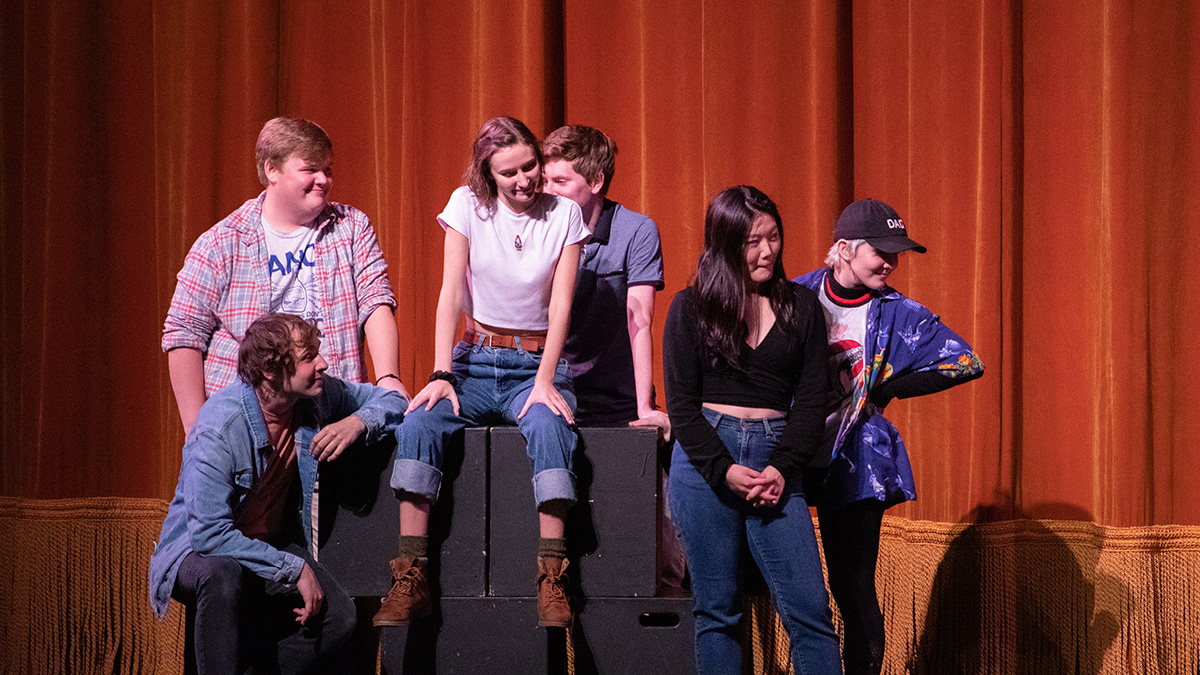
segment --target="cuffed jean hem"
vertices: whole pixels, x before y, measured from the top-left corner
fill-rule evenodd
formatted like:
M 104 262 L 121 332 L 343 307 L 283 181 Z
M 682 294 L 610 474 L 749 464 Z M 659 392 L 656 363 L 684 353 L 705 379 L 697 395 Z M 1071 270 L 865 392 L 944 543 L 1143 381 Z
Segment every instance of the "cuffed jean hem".
M 410 492 L 426 498 L 432 503 L 436 501 L 439 495 L 442 472 L 430 465 L 416 460 L 397 458 L 394 463 L 390 484 L 394 490 Z
M 545 501 L 560 499 L 574 503 L 576 499 L 575 482 L 575 477 L 568 469 L 562 468 L 545 469 L 534 475 L 532 480 L 536 505 L 541 506 Z

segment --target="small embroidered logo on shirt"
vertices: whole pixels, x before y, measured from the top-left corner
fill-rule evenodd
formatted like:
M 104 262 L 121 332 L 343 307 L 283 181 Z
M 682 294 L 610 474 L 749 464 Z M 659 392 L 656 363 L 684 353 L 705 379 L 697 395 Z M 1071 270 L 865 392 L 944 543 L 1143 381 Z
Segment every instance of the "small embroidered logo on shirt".
M 516 234 L 514 242 L 514 247 L 517 252 L 522 251 L 522 244 L 520 236 Z

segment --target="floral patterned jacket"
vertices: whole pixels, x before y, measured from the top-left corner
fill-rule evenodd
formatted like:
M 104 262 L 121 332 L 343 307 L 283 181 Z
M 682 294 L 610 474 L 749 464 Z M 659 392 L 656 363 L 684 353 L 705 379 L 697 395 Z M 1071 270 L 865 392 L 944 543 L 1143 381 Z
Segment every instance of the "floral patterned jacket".
M 966 341 L 942 324 L 938 316 L 920 304 L 886 285 L 870 302 L 865 335 L 866 362 L 864 375 L 866 384 L 860 397 L 851 403 L 854 413 L 854 421 L 842 429 L 828 450 L 832 458 L 821 501 L 825 506 L 838 507 L 863 499 L 878 499 L 887 507 L 916 498 L 914 480 L 906 449 L 898 431 L 869 399 L 870 390 L 886 381 L 913 373 L 933 370 L 956 381 L 951 387 L 982 375 L 984 365 Z M 795 281 L 818 292 L 831 268 L 825 267 L 798 277 Z

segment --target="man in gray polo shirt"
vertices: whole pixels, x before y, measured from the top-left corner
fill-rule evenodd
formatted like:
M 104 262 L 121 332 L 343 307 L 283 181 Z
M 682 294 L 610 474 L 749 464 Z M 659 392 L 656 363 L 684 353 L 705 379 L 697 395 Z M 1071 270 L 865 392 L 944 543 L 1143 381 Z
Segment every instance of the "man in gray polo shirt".
M 543 141 L 545 192 L 571 199 L 579 205 L 592 236 L 583 253 L 572 308 L 570 333 L 562 354 L 568 360 L 578 400 L 576 419 L 580 426 L 625 424 L 658 428 L 662 442 L 671 439 L 668 417 L 654 406 L 652 321 L 656 291 L 663 289 L 663 263 L 658 228 L 650 218 L 605 198 L 615 170 L 616 143 L 599 130 L 578 124 L 558 128 Z

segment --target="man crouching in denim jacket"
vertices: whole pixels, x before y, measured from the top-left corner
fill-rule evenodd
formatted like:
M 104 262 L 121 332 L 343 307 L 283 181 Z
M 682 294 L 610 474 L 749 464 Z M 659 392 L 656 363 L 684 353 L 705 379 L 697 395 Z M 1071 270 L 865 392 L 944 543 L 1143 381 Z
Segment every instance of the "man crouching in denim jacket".
M 241 673 L 247 664 L 265 672 L 306 673 L 328 662 L 353 633 L 356 612 L 352 600 L 310 555 L 311 501 L 319 462 L 332 461 L 361 436 L 371 443 L 395 431 L 407 402 L 399 393 L 365 384 L 349 383 L 324 374 L 328 365 L 319 353 L 319 330 L 296 315 L 268 313 L 250 325 L 239 347 L 238 380 L 205 402 L 185 444 L 177 488 L 150 564 L 150 597 L 156 614 L 165 615 L 171 597 L 184 604 L 195 628 L 187 637 L 199 673 Z

